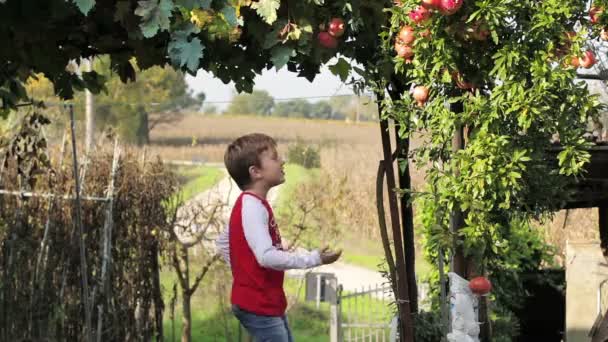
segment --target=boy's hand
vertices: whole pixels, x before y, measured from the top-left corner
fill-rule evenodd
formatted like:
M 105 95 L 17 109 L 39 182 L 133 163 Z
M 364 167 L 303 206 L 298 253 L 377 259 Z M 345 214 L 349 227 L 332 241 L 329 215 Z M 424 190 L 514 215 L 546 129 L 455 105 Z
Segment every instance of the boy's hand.
M 319 250 L 319 251 L 322 264 L 329 264 L 333 263 L 338 260 L 341 255 L 342 251 L 341 249 L 334 251 L 333 251 L 328 247 L 330 246 L 326 246 Z

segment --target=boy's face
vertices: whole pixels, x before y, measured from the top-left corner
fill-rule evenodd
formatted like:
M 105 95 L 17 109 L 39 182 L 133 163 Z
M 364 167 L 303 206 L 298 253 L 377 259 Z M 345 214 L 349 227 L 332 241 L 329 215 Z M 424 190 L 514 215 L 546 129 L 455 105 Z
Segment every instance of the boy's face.
M 284 183 L 285 179 L 284 165 L 285 163 L 282 158 L 278 154 L 276 149 L 268 149 L 259 156 L 260 160 L 260 168 L 254 167 L 252 178 L 254 180 L 259 180 L 264 182 L 270 187 L 268 188 Z

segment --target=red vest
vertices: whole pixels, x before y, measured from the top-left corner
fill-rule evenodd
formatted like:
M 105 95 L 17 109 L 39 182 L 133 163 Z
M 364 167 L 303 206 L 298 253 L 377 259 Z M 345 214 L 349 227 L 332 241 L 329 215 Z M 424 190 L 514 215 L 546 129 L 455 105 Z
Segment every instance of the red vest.
M 268 212 L 269 220 L 269 225 L 268 229 L 274 246 L 281 248 L 281 239 L 272 210 L 267 201 L 251 193 L 243 192 L 237 199 L 230 216 L 229 227 L 229 245 L 231 269 L 233 277 L 233 282 L 231 296 L 231 302 L 242 309 L 259 315 L 272 316 L 280 316 L 284 315 L 287 305 L 285 294 L 283 288 L 284 272 L 265 268 L 259 265 L 245 238 L 242 222 L 242 204 L 244 194 L 256 197 L 261 201 Z

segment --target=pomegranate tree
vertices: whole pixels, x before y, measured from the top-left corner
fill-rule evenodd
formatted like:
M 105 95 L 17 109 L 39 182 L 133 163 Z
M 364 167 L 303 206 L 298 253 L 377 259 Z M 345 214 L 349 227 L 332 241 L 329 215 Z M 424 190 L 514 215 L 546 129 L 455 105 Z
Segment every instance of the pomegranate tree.
M 426 168 L 428 190 L 420 204 L 425 215 L 426 248 L 437 263 L 437 250 L 460 254 L 463 266 L 473 265 L 493 277 L 494 285 L 487 278 L 471 279 L 471 291 L 485 295 L 493 288 L 498 302 L 506 303 L 505 292 L 520 295 L 518 288 L 505 288 L 515 281 L 508 274 L 521 273 L 520 261 L 536 268 L 538 259 L 517 255 L 513 251 L 533 248 L 514 239 L 512 233 L 535 234 L 529 225 L 536 212 L 547 213 L 558 205 L 563 195 L 548 184 L 569 185 L 583 170 L 589 156 L 585 150 L 588 144 L 582 137 L 590 119 L 598 115 L 600 108 L 598 100 L 576 76 L 582 69 L 597 66 L 597 43 L 608 38 L 607 0 L 595 0 L 592 7 L 585 1 L 523 1 L 515 2 L 460 0 L 402 0 L 403 6 L 391 8 L 392 19 L 390 31 L 385 38 L 385 50 L 393 53 L 392 46 L 397 40 L 399 46 L 414 33 L 410 58 L 394 57 L 396 75 L 405 85 L 394 118 L 401 127 L 407 127 L 406 138 L 423 131 L 424 143 L 411 152 L 420 166 Z M 543 162 L 553 134 L 558 134 L 564 146 L 559 165 L 551 166 Z M 463 216 L 456 242 L 450 226 L 453 213 Z M 452 150 L 454 132 L 461 133 L 464 141 L 456 151 Z M 430 13 L 424 20 L 419 11 L 420 6 Z M 421 39 L 421 32 L 429 32 L 428 39 Z M 409 92 L 411 84 L 418 85 Z

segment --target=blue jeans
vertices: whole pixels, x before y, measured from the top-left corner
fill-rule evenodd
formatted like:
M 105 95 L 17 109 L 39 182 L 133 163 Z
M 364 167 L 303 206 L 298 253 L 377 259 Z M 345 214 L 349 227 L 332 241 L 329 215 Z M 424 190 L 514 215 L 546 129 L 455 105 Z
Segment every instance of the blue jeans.
M 288 321 L 286 316 L 264 316 L 255 314 L 244 310 L 235 305 L 232 305 L 232 311 L 236 317 L 254 339 L 257 342 L 293 342 L 293 338 L 289 328 Z

